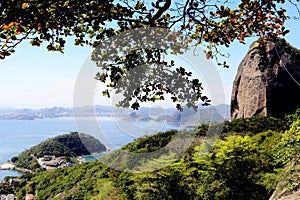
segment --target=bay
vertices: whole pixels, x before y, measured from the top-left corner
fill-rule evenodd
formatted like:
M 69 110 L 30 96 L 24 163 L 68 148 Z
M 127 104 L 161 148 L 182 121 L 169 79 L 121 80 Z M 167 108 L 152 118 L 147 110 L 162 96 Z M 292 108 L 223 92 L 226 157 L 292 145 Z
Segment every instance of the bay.
M 21 173 L 13 170 L 0 170 L 0 181 L 2 181 L 5 177 L 10 176 L 21 176 Z
M 28 120 L 0 120 L 0 164 L 6 162 L 14 156 L 16 156 L 23 151 L 49 138 L 59 135 L 75 131 L 90 134 L 94 136 L 98 139 L 110 149 L 112 150 L 117 149 L 126 144 L 133 141 L 140 136 L 152 134 L 161 131 L 173 129 L 179 129 L 178 125 L 148 121 L 138 121 L 138 122 L 119 119 L 112 117 L 99 117 L 95 118 L 87 117 L 83 117 L 75 119 L 71 117 L 67 117 L 65 118 L 42 119 Z M 2 181 L 5 176 L 11 176 L 20 175 L 19 173 L 9 170 L 0 170 L 0 181 Z

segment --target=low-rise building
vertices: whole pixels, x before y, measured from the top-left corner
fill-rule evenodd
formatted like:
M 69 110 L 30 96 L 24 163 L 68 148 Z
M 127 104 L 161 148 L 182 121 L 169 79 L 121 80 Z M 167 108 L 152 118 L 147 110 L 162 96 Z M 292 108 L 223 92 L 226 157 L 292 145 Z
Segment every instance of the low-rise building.
M 41 166 L 43 168 L 47 170 L 50 170 L 55 169 L 59 167 L 66 167 L 71 165 L 65 161 L 68 159 L 64 156 L 62 157 L 49 156 L 45 156 L 41 158 L 38 158 L 38 162 Z

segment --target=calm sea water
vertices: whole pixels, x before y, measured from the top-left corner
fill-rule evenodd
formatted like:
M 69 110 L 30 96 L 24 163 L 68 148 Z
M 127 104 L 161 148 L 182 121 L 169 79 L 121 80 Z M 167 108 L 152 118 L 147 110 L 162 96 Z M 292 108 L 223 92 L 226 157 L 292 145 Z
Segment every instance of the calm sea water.
M 75 131 L 86 133 L 94 136 L 111 149 L 117 149 L 126 144 L 133 141 L 133 140 L 146 134 L 150 134 L 171 129 L 179 129 L 178 125 L 167 124 L 150 121 L 131 122 L 125 120 L 117 119 L 110 117 L 98 117 L 96 120 L 88 117 L 83 117 L 76 121 L 71 117 L 69 118 L 41 119 L 31 120 L 0 120 L 0 163 L 4 163 L 12 157 L 17 155 L 23 151 L 43 141 L 48 138 L 53 137 L 58 135 Z M 5 176 L 18 175 L 18 173 L 10 170 L 0 170 L 0 182 Z

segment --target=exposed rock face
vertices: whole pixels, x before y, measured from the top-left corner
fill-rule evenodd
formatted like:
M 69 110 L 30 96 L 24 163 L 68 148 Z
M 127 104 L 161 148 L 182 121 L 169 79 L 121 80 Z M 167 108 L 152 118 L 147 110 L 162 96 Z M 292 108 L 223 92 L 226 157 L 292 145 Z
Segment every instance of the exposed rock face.
M 300 162 L 299 157 L 296 157 L 285 167 L 284 172 L 285 175 L 282 175 L 282 179 L 277 183 L 277 186 L 269 200 L 299 200 L 300 198 L 300 190 L 299 186 L 300 178 L 299 174 L 300 168 Z
M 279 39 L 275 42 L 270 42 L 264 47 L 260 47 L 258 43 L 254 43 L 241 63 L 234 81 L 231 100 L 231 119 L 252 117 L 256 115 L 281 117 L 288 113 L 293 113 L 296 109 L 300 107 L 300 51 L 292 47 L 283 40 Z
M 278 197 L 273 194 L 271 198 L 268 200 L 299 200 L 300 198 L 300 191 L 291 192 L 285 191 L 282 194 L 282 196 L 278 195 L 280 196 Z

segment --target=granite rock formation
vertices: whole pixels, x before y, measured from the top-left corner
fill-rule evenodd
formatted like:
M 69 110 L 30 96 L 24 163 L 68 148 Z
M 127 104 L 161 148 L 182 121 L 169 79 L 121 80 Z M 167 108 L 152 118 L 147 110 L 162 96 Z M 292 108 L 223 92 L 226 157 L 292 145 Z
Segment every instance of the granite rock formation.
M 284 40 L 282 39 L 277 39 L 273 42 L 269 42 L 264 46 L 260 46 L 258 42 L 253 44 L 239 66 L 237 74 L 234 81 L 231 100 L 231 119 L 251 117 L 257 115 L 267 116 L 282 117 L 286 114 L 293 113 L 296 109 L 300 107 L 300 50 L 295 49 Z

